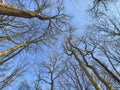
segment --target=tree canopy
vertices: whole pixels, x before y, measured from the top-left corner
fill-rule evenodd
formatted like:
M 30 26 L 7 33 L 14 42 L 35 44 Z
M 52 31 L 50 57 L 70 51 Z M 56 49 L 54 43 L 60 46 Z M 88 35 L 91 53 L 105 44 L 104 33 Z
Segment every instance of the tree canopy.
M 5 0 L 4 2 L 0 1 L 0 71 L 0 90 L 8 90 L 10 87 L 13 90 L 17 88 L 19 90 L 47 90 L 45 89 L 52 90 L 119 90 L 120 88 L 120 37 L 119 6 L 118 8 L 120 2 L 117 0 L 116 1 L 110 0 L 91 0 L 90 5 L 86 6 L 89 17 L 92 21 L 89 25 L 85 25 L 84 34 L 74 32 L 76 31 L 76 28 L 73 24 L 72 19 L 75 19 L 74 16 L 70 16 L 70 14 L 66 13 L 65 9 L 66 3 L 62 0 L 14 0 L 16 1 L 10 0 Z M 77 2 L 78 1 L 73 1 L 70 3 Z M 79 37 L 76 35 L 80 35 Z

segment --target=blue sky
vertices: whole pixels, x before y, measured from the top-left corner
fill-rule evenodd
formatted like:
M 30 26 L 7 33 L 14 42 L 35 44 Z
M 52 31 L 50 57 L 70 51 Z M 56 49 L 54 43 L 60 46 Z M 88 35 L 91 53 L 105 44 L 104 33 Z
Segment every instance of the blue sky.
M 72 23 L 73 27 L 74 25 L 77 30 L 76 31 L 76 32 L 82 34 L 80 33 L 84 32 L 85 26 L 87 24 L 90 22 L 91 22 L 91 20 L 87 11 L 88 10 L 88 6 L 90 3 L 90 0 L 89 1 L 87 0 L 84 1 L 84 2 L 81 0 L 67 0 L 63 1 L 65 2 L 65 9 L 69 16 L 69 13 L 72 17 L 73 15 Z

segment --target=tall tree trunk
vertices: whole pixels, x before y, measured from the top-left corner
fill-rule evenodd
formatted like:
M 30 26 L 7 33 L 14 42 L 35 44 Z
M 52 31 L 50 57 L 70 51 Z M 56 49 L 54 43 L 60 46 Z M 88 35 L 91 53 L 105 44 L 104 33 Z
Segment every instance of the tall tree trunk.
M 76 54 L 74 50 L 72 50 L 73 56 L 74 54 L 75 59 L 79 64 L 79 65 L 86 74 L 89 79 L 94 86 L 96 90 L 102 90 L 102 87 L 97 83 L 95 79 L 90 73 L 86 67 L 80 60 L 78 56 Z

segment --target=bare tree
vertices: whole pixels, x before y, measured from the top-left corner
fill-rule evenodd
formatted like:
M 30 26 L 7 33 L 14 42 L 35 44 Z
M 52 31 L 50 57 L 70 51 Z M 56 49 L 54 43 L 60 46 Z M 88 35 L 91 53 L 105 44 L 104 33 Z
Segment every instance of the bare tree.
M 0 88 L 1 90 L 9 86 L 13 83 L 14 83 L 14 82 L 18 77 L 22 76 L 26 69 L 27 68 L 23 65 L 18 65 L 16 68 L 12 69 L 10 68 L 12 67 L 8 67 L 8 63 L 7 65 L 0 67 L 1 69 L 0 76 L 1 74 L 0 83 Z M 9 72 L 11 69 L 11 74 L 10 72 L 9 74 L 5 72 Z M 10 66 L 10 65 L 9 64 L 9 66 Z M 7 66 L 7 67 L 6 68 L 6 66 Z
M 59 83 L 58 83 L 63 74 L 67 71 L 68 67 L 66 65 L 65 67 L 64 61 L 65 63 L 65 58 L 63 58 L 63 55 L 61 55 L 57 53 L 55 55 L 49 56 L 51 57 L 47 60 L 42 61 L 41 63 L 36 66 L 38 67 L 34 67 L 34 69 L 36 77 L 35 84 L 36 82 L 38 86 L 41 85 L 42 82 L 46 87 L 46 89 L 54 90 L 58 90 L 60 87 Z M 39 73 L 38 71 L 39 69 Z
M 119 89 L 120 80 L 119 76 L 120 76 L 119 66 L 120 62 L 119 36 L 120 36 L 119 24 L 118 18 L 113 19 L 109 16 L 107 12 L 109 11 L 108 4 L 113 0 L 93 0 L 93 7 L 89 10 L 93 11 L 96 16 L 102 15 L 102 17 L 97 18 L 97 22 L 88 29 L 92 29 L 92 32 L 87 33 L 86 37 L 81 39 L 78 43 L 71 41 L 73 40 L 71 35 L 67 40 L 64 49 L 68 56 L 72 58 L 73 62 L 70 62 L 68 57 L 66 61 L 66 57 L 55 54 L 55 56 L 51 55 L 50 60 L 45 60 L 34 66 L 34 71 L 36 78 L 34 85 L 34 90 L 42 90 L 42 84 L 46 85 L 47 89 L 54 90 L 70 90 L 74 89 L 77 90 L 81 90 L 86 89 L 84 90 L 92 89 L 101 90 L 103 89 L 108 90 L 112 90 Z M 63 10 L 64 8 L 62 0 L 29 0 L 25 1 L 17 0 L 12 3 L 0 3 L 0 51 L 0 67 L 2 71 L 4 66 L 8 62 L 14 57 L 24 50 L 30 49 L 31 51 L 36 50 L 40 50 L 42 44 L 47 45 L 52 42 L 52 40 L 57 38 L 55 36 L 61 32 L 67 30 L 66 27 L 70 25 L 67 22 L 68 16 L 64 14 Z M 19 76 L 23 73 L 23 68 L 19 66 L 16 68 L 8 75 L 1 74 L 1 78 L 0 86 L 0 90 L 8 86 Z M 29 85 L 24 82 L 23 81 L 19 87 L 20 90 L 24 89 L 28 90 L 30 89 Z M 3 69 L 7 72 L 6 68 Z M 26 1 L 28 4 L 27 6 Z
M 66 52 L 68 55 L 72 55 L 74 56 L 76 61 L 78 62 L 80 67 L 85 73 L 93 85 L 97 90 L 102 89 L 97 82 L 100 81 L 108 88 L 111 90 L 115 90 L 116 85 L 115 87 L 114 84 L 110 84 L 109 81 L 108 81 L 101 75 L 102 74 L 98 72 L 97 68 L 101 68 L 100 67 L 96 67 L 93 65 L 92 64 L 90 60 L 94 60 L 98 63 L 110 74 L 114 77 L 117 82 L 119 82 L 119 78 L 115 75 L 115 73 L 109 70 L 106 66 L 107 65 L 105 65 L 97 58 L 96 57 L 94 54 L 96 54 L 93 52 L 97 51 L 96 52 L 100 51 L 97 49 L 96 51 L 97 45 L 98 44 L 92 43 L 96 41 L 92 40 L 94 41 L 90 43 L 89 42 L 88 38 L 87 40 L 83 38 L 82 37 L 81 41 L 77 44 L 74 43 L 73 45 L 72 38 L 71 36 L 69 39 L 68 37 L 68 41 L 66 45 L 68 45 L 65 48 Z M 93 73 L 96 76 L 92 76 L 89 70 L 87 69 L 91 69 Z M 80 46 L 81 46 L 82 44 L 82 47 L 77 47 Z
M 88 8 L 88 11 L 92 12 L 92 16 L 93 14 L 96 18 L 97 17 L 105 15 L 106 12 L 107 14 L 110 8 L 109 7 L 111 3 L 114 3 L 118 1 L 119 0 L 92 0 L 92 4 L 91 7 Z
M 0 75 L 3 77 L 0 77 L 1 81 L 0 88 L 2 89 L 12 84 L 13 81 L 16 80 L 17 77 L 23 73 L 24 70 L 25 69 L 20 66 L 16 67 L 17 59 L 19 58 L 15 58 L 15 56 L 16 56 L 20 57 L 21 53 L 25 51 L 25 49 L 27 53 L 29 49 L 30 50 L 33 51 L 37 50 L 41 50 L 41 45 L 49 45 L 47 44 L 54 42 L 51 40 L 55 40 L 57 35 L 63 31 L 65 31 L 66 30 L 64 26 L 67 26 L 68 15 L 64 14 L 64 8 L 63 1 L 61 0 L 53 1 L 55 0 L 29 0 L 25 1 L 19 0 L 14 1 L 12 0 L 7 0 L 9 1 L 4 0 L 5 2 L 3 3 L 2 1 L 0 4 L 0 65 L 1 71 L 0 73 L 5 73 Z M 22 62 L 24 64 L 26 63 L 26 59 L 25 61 L 22 61 L 22 59 L 19 59 L 19 64 L 20 63 Z M 5 66 L 3 65 L 5 65 L 10 68 L 7 70 Z M 25 65 L 28 66 L 29 66 L 29 64 Z M 14 66 L 13 64 L 14 61 Z M 4 72 L 3 70 L 4 68 Z
M 86 33 L 89 34 L 88 37 L 89 35 L 92 41 L 91 43 L 94 43 L 95 46 L 95 43 L 97 47 L 98 46 L 100 51 L 102 54 L 110 64 L 108 65 L 110 65 L 109 68 L 110 66 L 113 70 L 115 74 L 116 73 L 117 76 L 120 76 L 119 69 L 118 71 L 120 61 L 119 58 L 120 51 L 119 47 L 120 37 L 120 32 L 119 28 L 120 28 L 119 24 L 120 22 L 118 20 L 120 15 L 119 13 L 119 9 L 117 4 L 113 4 L 114 10 L 116 11 L 115 15 L 109 6 L 109 8 L 110 8 L 108 13 L 106 12 L 102 12 L 104 13 L 104 17 L 102 17 L 97 20 L 96 21 L 93 25 L 89 27 L 90 32 Z M 112 13 L 112 14 L 110 13 L 111 11 Z M 110 14 L 112 15 L 109 15 Z M 119 80 L 118 81 L 119 83 Z
M 32 11 L 28 10 L 28 8 L 25 3 L 18 0 L 18 1 L 15 2 L 19 4 L 18 6 L 25 7 L 21 9 L 19 9 L 19 7 L 12 5 L 14 6 L 0 4 L 1 8 L 0 12 L 1 16 L 0 22 L 1 20 L 0 29 L 1 29 L 0 33 L 0 43 L 6 43 L 10 45 L 8 46 L 9 45 L 4 46 L 4 47 L 3 51 L 0 52 L 0 56 L 2 57 L 13 54 L 13 52 L 18 51 L 19 53 L 19 49 L 30 46 L 39 46 L 38 43 L 41 42 L 41 44 L 47 44 L 51 38 L 54 38 L 54 36 L 62 31 L 64 31 L 62 27 L 64 26 L 62 25 L 67 25 L 66 21 L 68 17 L 69 16 L 65 15 L 63 11 L 62 11 L 64 8 L 62 1 L 58 0 L 58 2 L 54 1 L 49 1 L 45 0 L 39 1 L 36 0 L 28 1 L 29 4 L 34 4 L 34 6 L 29 5 L 29 8 L 36 8 L 36 9 Z M 50 13 L 51 9 L 53 10 L 52 13 Z M 16 55 L 15 53 L 14 55 Z M 2 62 L 4 62 L 3 60 Z M 55 4 L 52 4 L 53 3 Z M 21 18 L 18 18 L 19 17 Z M 33 19 L 30 19 L 31 18 Z
M 89 81 L 86 75 L 83 70 L 79 67 L 78 63 L 72 58 L 70 59 L 68 59 L 70 60 L 66 62 L 66 66 L 69 66 L 68 70 L 65 72 L 65 75 L 64 73 L 61 79 L 61 83 L 62 81 L 61 86 L 62 89 L 60 89 L 61 90 L 63 89 L 64 90 L 87 90 L 94 89 L 94 88 L 90 82 Z

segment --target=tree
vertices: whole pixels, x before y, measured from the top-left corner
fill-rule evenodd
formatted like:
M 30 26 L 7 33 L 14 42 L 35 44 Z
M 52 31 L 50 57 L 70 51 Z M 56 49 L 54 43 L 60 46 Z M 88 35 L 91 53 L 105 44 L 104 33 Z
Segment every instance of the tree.
M 64 25 L 68 25 L 67 22 L 68 17 L 64 12 L 63 10 L 64 8 L 62 0 L 56 0 L 58 1 L 50 0 L 30 0 L 24 1 L 18 0 L 12 1 L 14 0 L 5 1 L 5 3 L 0 3 L 0 68 L 1 68 L 5 65 L 8 67 L 13 67 L 8 70 L 8 73 L 6 69 L 4 69 L 4 74 L 7 75 L 1 82 L 1 89 L 3 89 L 4 88 L 13 83 L 12 82 L 21 74 L 22 74 L 22 69 L 25 70 L 19 66 L 20 67 L 16 67 L 17 61 L 19 58 L 19 63 L 23 63 L 23 64 L 27 63 L 27 60 L 22 61 L 22 59 L 20 58 L 21 53 L 25 51 L 25 49 L 27 53 L 30 48 L 32 52 L 33 51 L 42 49 L 41 48 L 41 45 L 47 45 L 51 43 L 56 37 L 60 32 L 64 31 L 65 27 L 63 30 Z M 25 66 L 29 67 L 29 63 Z M 14 57 L 17 56 L 19 57 L 15 57 L 17 58 Z M 12 69 L 13 71 L 13 72 L 11 71 Z M 3 73 L 3 71 L 0 72 Z
M 113 4 L 107 1 L 103 0 L 95 0 L 94 3 L 94 5 L 92 9 L 97 16 L 99 16 L 100 17 L 94 20 L 96 21 L 92 23 L 95 23 L 93 24 L 89 27 L 88 26 L 88 30 L 90 30 L 90 32 L 88 31 L 85 36 L 86 39 L 81 40 L 79 45 L 78 43 L 77 45 L 79 46 L 74 45 L 71 41 L 72 44 L 70 46 L 70 42 L 68 40 L 69 45 L 67 45 L 68 50 L 73 51 L 75 52 L 70 54 L 74 56 L 75 56 L 75 54 L 79 56 L 80 54 L 81 56 L 81 58 L 79 59 L 80 58 L 76 56 L 76 60 L 77 58 L 79 60 L 78 62 L 83 60 L 80 60 L 82 58 L 88 68 L 91 68 L 94 73 L 102 83 L 103 83 L 110 89 L 114 88 L 118 89 L 119 87 L 120 80 L 119 77 L 120 76 L 119 69 L 119 33 L 119 23 L 118 19 L 119 14 L 116 14 L 112 15 L 115 17 L 110 16 L 111 12 L 113 13 L 113 12 L 110 8 L 108 4 Z M 98 66 L 93 65 L 91 64 L 94 64 L 89 62 L 89 58 L 96 62 L 98 63 Z M 99 72 L 94 69 L 98 68 L 102 70 L 101 73 L 97 73 Z M 107 78 L 101 74 L 102 73 L 106 73 L 107 74 Z M 119 9 L 117 8 L 115 8 L 116 6 L 114 8 L 114 10 L 115 10 L 119 13 Z M 104 5 L 104 8 L 100 6 L 102 5 L 100 4 Z M 106 10 L 102 10 L 105 8 Z M 108 7 L 109 9 L 108 11 L 107 9 Z M 91 65 L 88 64 L 90 63 Z M 108 84 L 110 83 L 111 85 Z M 108 78 L 109 76 L 109 80 Z M 81 46 L 83 47 L 80 47 Z M 75 49 L 72 49 L 73 48 Z M 109 87 L 110 86 L 112 87 Z
M 0 75 L 1 76 L 0 81 L 0 88 L 1 90 L 11 85 L 16 79 L 17 78 L 23 75 L 23 74 L 26 70 L 26 67 L 23 65 L 18 65 L 16 68 L 12 69 L 11 68 L 10 65 L 7 64 L 7 65 L 0 67 L 1 70 Z M 11 70 L 11 73 L 9 74 L 5 72 L 9 72 Z M 9 67 L 8 68 L 8 66 L 9 66 Z
M 63 55 L 64 53 L 57 54 L 54 51 L 55 56 L 51 54 L 49 58 L 42 61 L 41 62 L 41 58 L 38 65 L 38 59 L 36 64 L 29 66 L 31 62 L 29 57 L 29 62 L 26 66 L 33 69 L 31 73 L 35 76 L 33 87 L 36 90 L 42 90 L 44 86 L 41 85 L 46 85 L 47 89 L 56 90 L 54 89 L 61 90 L 81 90 L 85 89 L 86 90 L 90 89 L 103 90 L 101 89 L 108 90 L 112 90 L 119 89 L 120 85 L 120 77 L 119 79 L 120 73 L 119 69 L 120 67 L 120 51 L 119 47 L 120 42 L 119 38 L 120 34 L 119 25 L 120 24 L 119 19 L 119 9 L 116 5 L 114 8 L 115 12 L 118 12 L 118 14 L 114 14 L 110 7 L 116 1 L 108 0 L 93 0 L 93 6 L 88 10 L 92 11 L 92 15 L 96 16 L 96 19 L 94 16 L 94 21 L 91 26 L 87 27 L 89 29 L 81 39 L 76 39 L 79 41 L 74 41 L 74 37 L 71 32 L 71 28 L 67 21 L 68 21 L 69 16 L 64 13 L 64 4 L 62 0 L 30 0 L 24 1 L 18 0 L 10 2 L 0 3 L 0 62 L 1 76 L 0 89 L 7 88 L 19 76 L 24 72 L 24 67 L 20 66 L 16 67 L 17 60 L 19 64 L 20 62 L 25 63 L 27 62 L 26 58 L 23 62 L 21 58 L 17 59 L 24 51 L 28 53 L 28 50 L 33 51 L 37 50 L 38 51 L 46 45 L 52 44 L 55 49 L 53 42 L 57 37 L 56 36 L 70 27 L 70 35 L 67 39 L 64 46 L 64 50 L 67 55 Z M 24 89 L 28 90 L 32 88 L 29 84 L 25 82 L 21 82 L 18 89 Z M 47 52 L 48 54 L 52 52 Z M 18 56 L 17 58 L 13 57 Z
M 95 88 L 93 86 L 89 81 L 86 75 L 83 70 L 79 67 L 79 64 L 73 59 L 75 58 L 71 58 L 64 64 L 69 67 L 68 69 L 63 75 L 61 79 L 64 79 L 61 81 L 65 83 L 61 83 L 61 88 L 64 90 L 87 90 Z
M 120 13 L 119 15 L 119 12 L 120 10 L 119 10 L 117 2 L 120 2 L 116 0 L 117 1 L 113 1 L 113 5 L 112 3 L 105 4 L 107 7 L 105 8 L 110 8 L 109 10 L 104 12 L 105 11 L 102 11 L 103 15 L 102 17 L 98 17 L 100 18 L 96 20 L 96 24 L 95 22 L 91 27 L 90 25 L 90 30 L 93 30 L 88 33 L 91 33 L 91 35 L 94 35 L 94 37 L 93 39 L 93 36 L 91 37 L 92 41 L 92 43 L 95 39 L 97 46 L 99 46 L 100 49 L 101 47 L 100 51 L 104 56 L 105 54 L 106 59 L 107 59 L 111 66 L 110 66 L 117 75 L 118 76 L 120 76 L 119 70 L 117 69 L 119 69 L 119 65 L 120 61 L 118 58 L 119 58 L 120 51 L 119 49 L 119 45 L 120 39 L 119 41 L 120 36 L 120 32 L 119 28 L 120 28 L 119 24 L 120 22 L 118 21 Z M 112 6 L 114 9 L 114 11 L 109 7 Z M 116 12 L 115 14 L 113 13 L 115 11 Z M 96 33 L 98 35 L 96 36 L 95 36 Z M 108 4 L 112 4 L 110 5 Z M 93 31 L 94 29 L 94 33 Z
M 35 82 L 35 87 L 37 84 L 37 87 L 40 87 L 44 89 L 54 90 L 58 90 L 60 87 L 61 89 L 60 82 L 62 79 L 62 75 L 67 71 L 68 67 L 69 66 L 65 66 L 65 64 L 64 64 L 66 60 L 66 59 L 62 57 L 64 56 L 62 53 L 62 55 L 57 52 L 56 53 L 55 55 L 51 55 L 49 58 L 49 60 L 45 60 L 40 62 L 40 63 L 34 66 L 33 67 L 36 78 L 37 79 L 33 82 Z M 45 87 L 40 85 L 44 84 L 45 86 Z
M 61 31 L 65 31 L 61 28 L 66 24 L 67 16 L 62 12 L 63 8 L 63 5 L 61 1 L 59 0 L 58 0 L 57 5 L 51 4 L 53 3 L 57 3 L 54 1 L 49 1 L 45 0 L 39 1 L 36 0 L 28 1 L 28 3 L 35 4 L 33 8 L 30 4 L 29 6 L 31 7 L 28 7 L 33 9 L 36 8 L 36 9 L 32 11 L 28 10 L 28 8 L 25 3 L 18 0 L 18 1 L 15 2 L 18 3 L 21 7 L 25 7 L 20 9 L 17 7 L 5 4 L 0 4 L 1 10 L 0 8 L 1 19 L 0 21 L 2 21 L 0 26 L 1 28 L 1 35 L 0 37 L 1 43 L 6 42 L 7 44 L 10 43 L 10 46 L 6 46 L 5 49 L 6 50 L 1 51 L 0 54 L 1 57 L 8 56 L 13 57 L 11 56 L 17 55 L 16 53 L 21 51 L 22 48 L 27 47 L 31 45 L 32 47 L 32 45 L 34 46 L 40 42 L 43 43 L 48 43 L 48 40 Z M 49 13 L 52 7 L 53 10 L 53 13 Z M 7 61 L 5 60 L 0 63 Z M 29 19 L 32 18 L 34 19 Z M 21 18 L 18 18 L 19 17 Z M 12 54 L 14 55 L 11 55 Z
M 93 13 L 92 14 L 96 17 L 102 16 L 106 13 L 103 12 L 107 12 L 109 10 L 108 6 L 112 3 L 110 2 L 116 2 L 118 0 L 93 0 L 93 4 L 92 4 L 90 9 L 89 7 L 89 11 Z
M 115 90 L 115 88 L 114 87 L 118 88 L 116 86 L 111 86 L 115 84 L 111 84 L 101 75 L 102 74 L 98 72 L 97 68 L 98 68 L 103 67 L 109 74 L 113 76 L 112 78 L 119 83 L 120 82 L 118 77 L 113 73 L 115 72 L 111 72 L 106 66 L 106 65 L 103 64 L 100 59 L 96 58 L 95 54 L 94 56 L 95 52 L 94 54 L 96 48 L 97 48 L 95 44 L 95 46 L 91 46 L 90 43 L 86 43 L 88 42 L 84 40 L 81 40 L 81 42 L 79 42 L 82 46 L 82 50 L 80 46 L 79 48 L 77 47 L 81 45 L 78 44 L 78 46 L 75 45 L 77 44 L 73 45 L 71 40 L 69 37 L 67 45 L 65 48 L 65 49 L 69 50 L 65 52 L 69 55 L 73 55 L 75 58 L 75 59 L 78 63 L 80 67 L 85 73 L 89 79 L 90 81 L 96 89 L 96 90 L 100 90 L 103 88 L 96 82 L 99 80 L 108 88 L 111 90 Z M 90 60 L 93 60 L 97 62 L 97 63 L 101 66 L 97 67 L 96 65 L 96 68 L 94 64 L 93 66 Z M 88 70 L 91 69 L 95 76 L 91 75 L 91 72 Z M 92 42 L 91 44 L 94 45 Z M 98 80 L 95 79 L 97 78 Z

